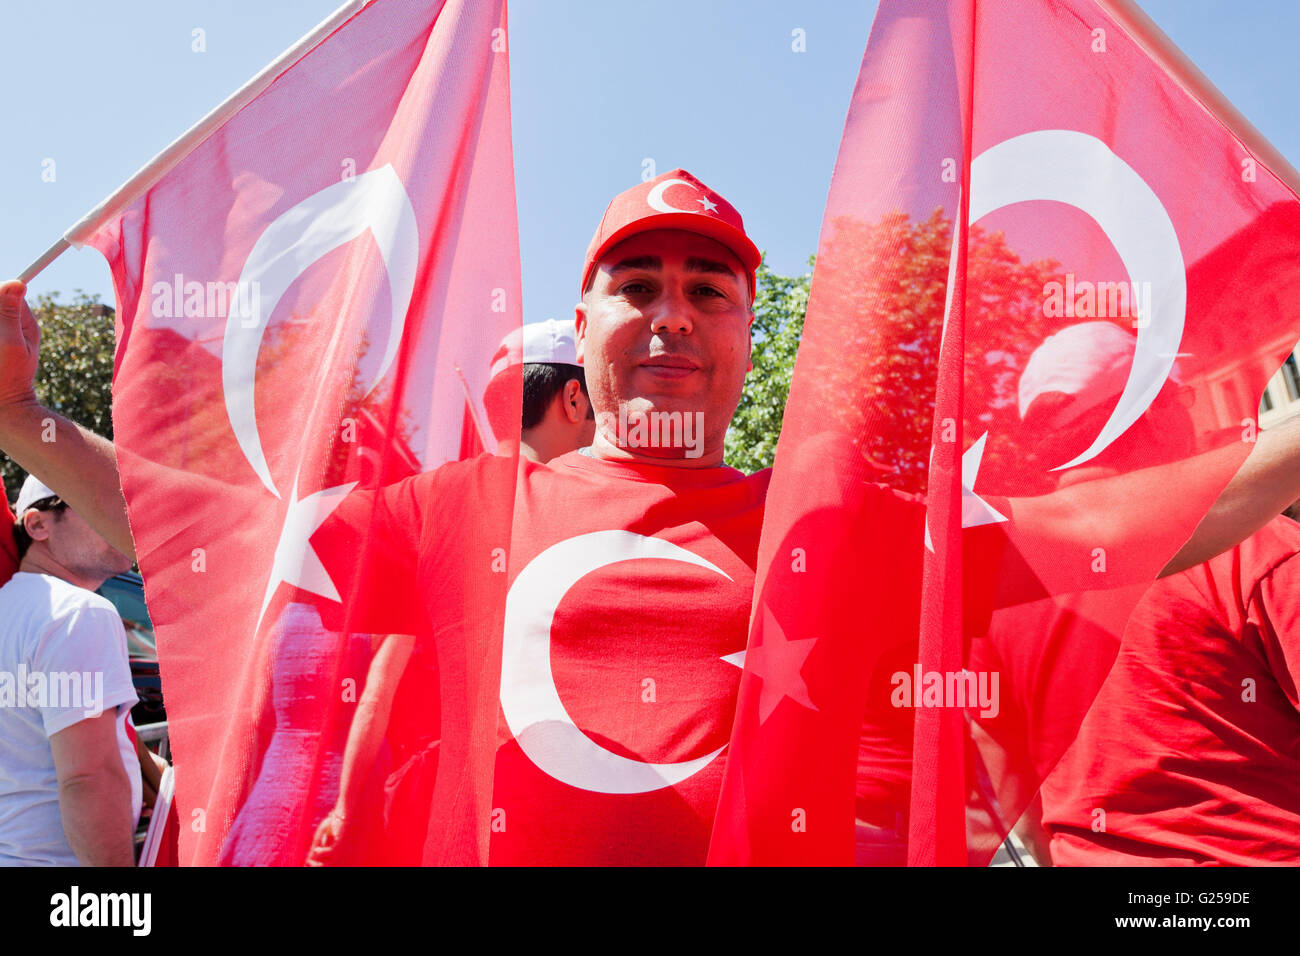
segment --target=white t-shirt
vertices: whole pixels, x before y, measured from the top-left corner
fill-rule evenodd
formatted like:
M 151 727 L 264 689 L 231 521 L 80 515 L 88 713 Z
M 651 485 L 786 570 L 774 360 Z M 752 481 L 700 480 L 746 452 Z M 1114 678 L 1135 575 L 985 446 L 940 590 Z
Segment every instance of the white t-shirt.
M 49 737 L 77 722 L 110 710 L 116 710 L 118 746 L 130 782 L 133 818 L 138 820 L 142 795 L 141 774 L 135 750 L 126 731 L 127 716 L 137 699 L 129 668 L 125 630 L 113 605 L 101 596 L 49 575 L 20 572 L 0 589 L 0 866 L 31 865 L 79 865 L 64 835 L 59 807 L 57 779 Z

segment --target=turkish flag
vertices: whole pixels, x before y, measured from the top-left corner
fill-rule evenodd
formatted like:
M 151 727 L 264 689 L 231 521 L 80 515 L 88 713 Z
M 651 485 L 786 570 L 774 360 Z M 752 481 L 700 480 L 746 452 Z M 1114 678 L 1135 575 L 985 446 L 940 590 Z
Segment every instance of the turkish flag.
M 488 382 L 491 358 L 502 338 L 521 323 L 504 0 L 387 0 L 361 6 L 189 152 L 124 211 L 86 239 L 110 261 L 118 302 L 118 345 L 114 382 L 115 439 L 122 481 L 158 644 L 175 760 L 181 862 L 303 864 L 313 834 L 330 811 L 344 805 L 349 777 L 365 778 L 367 839 L 355 863 L 387 857 L 390 844 L 424 846 L 425 834 L 382 830 L 383 777 L 393 772 L 393 742 L 381 723 L 362 748 L 365 766 L 350 766 L 349 734 L 387 636 L 353 632 L 354 581 L 387 554 L 386 541 L 362 532 L 346 554 L 320 554 L 309 539 L 333 511 L 379 487 L 496 445 L 479 432 L 467 443 L 464 425 Z M 432 798 L 452 858 L 485 859 L 489 787 L 465 796 L 449 776 Z M 483 613 L 465 627 L 467 656 L 499 664 L 504 584 L 486 578 L 473 586 Z M 419 652 L 401 676 L 411 695 L 438 700 L 434 655 Z M 496 696 L 462 681 L 449 700 L 461 712 L 496 711 Z M 508 521 L 514 478 L 502 469 L 497 495 Z M 367 702 L 368 713 L 405 710 L 402 701 Z M 402 594 L 411 618 L 418 622 L 420 595 Z M 465 553 L 489 553 L 490 543 L 463 539 Z
M 1109 668 L 1132 606 L 1192 532 L 1252 447 L 1260 392 L 1300 334 L 1300 214 L 1295 175 L 1131 3 L 1057 0 L 1020 4 L 884 0 L 877 13 L 851 104 L 826 208 L 811 296 L 767 503 L 748 654 L 799 646 L 780 673 L 780 687 L 805 686 L 807 695 L 769 707 L 771 677 L 747 667 L 710 857 L 711 862 L 985 864 L 1068 744 Z

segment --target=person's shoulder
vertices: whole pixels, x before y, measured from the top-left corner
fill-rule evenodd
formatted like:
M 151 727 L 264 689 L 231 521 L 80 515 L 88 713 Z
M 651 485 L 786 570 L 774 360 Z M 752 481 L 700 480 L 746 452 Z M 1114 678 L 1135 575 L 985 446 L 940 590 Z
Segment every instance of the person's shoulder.
M 468 491 L 489 483 L 514 480 L 516 468 L 514 459 L 488 453 L 484 453 L 474 457 L 445 463 L 427 471 L 405 477 L 381 488 L 382 497 L 391 503 L 407 498 L 416 503 L 431 502 L 455 489 Z
M 1271 520 L 1262 528 L 1237 546 L 1240 570 L 1250 583 L 1280 572 L 1290 575 L 1300 574 L 1300 528 L 1300 524 L 1288 517 L 1279 515 Z
M 751 489 L 753 493 L 765 499 L 771 484 L 773 473 L 773 468 L 769 466 L 749 474 L 736 470 L 737 481 L 745 483 Z
M 424 487 L 432 487 L 440 485 L 472 485 L 477 481 L 502 480 L 506 478 L 513 480 L 518 467 L 517 459 L 512 457 L 485 452 L 473 457 L 446 463 L 432 470 L 413 477 L 411 480 Z
M 105 616 L 120 624 L 120 616 L 111 601 L 99 594 L 59 578 L 42 575 L 47 587 L 51 602 L 51 610 L 57 618 L 80 612 L 88 612 L 96 616 Z
M 514 474 L 517 467 L 517 458 L 483 451 L 476 456 L 447 463 L 419 477 L 437 476 L 446 477 L 468 476 L 478 474 Z
M 26 634 L 26 639 L 36 641 L 39 648 L 49 642 L 80 635 L 99 634 L 114 638 L 123 637 L 125 633 L 121 618 L 112 602 L 103 596 L 54 576 L 20 571 L 0 592 L 6 617 L 19 624 L 14 633 Z
M 51 613 L 57 616 L 88 608 L 117 614 L 111 601 L 101 595 L 53 575 L 30 572 L 19 572 L 0 588 L 0 595 L 7 599 L 47 606 Z

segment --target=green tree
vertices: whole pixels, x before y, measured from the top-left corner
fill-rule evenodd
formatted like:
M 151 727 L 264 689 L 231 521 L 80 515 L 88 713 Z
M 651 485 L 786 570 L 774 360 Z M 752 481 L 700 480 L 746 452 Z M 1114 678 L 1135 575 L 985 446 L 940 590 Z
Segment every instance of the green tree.
M 754 306 L 753 344 L 752 359 L 754 368 L 747 378 L 744 392 L 726 437 L 725 455 L 728 465 L 749 473 L 771 466 L 775 453 L 808 300 L 812 272 L 799 276 L 782 276 L 772 271 L 764 261 L 758 271 L 758 285 Z M 809 267 L 813 266 L 815 257 L 809 257 Z
M 115 345 L 114 313 L 112 308 L 100 302 L 98 296 L 88 296 L 78 290 L 70 302 L 60 303 L 57 292 L 41 295 L 31 304 L 41 330 L 41 359 L 36 376 L 35 387 L 38 398 L 45 406 L 102 435 L 112 438 L 111 393 Z M 13 501 L 27 473 L 0 452 L 0 465 L 8 498 Z

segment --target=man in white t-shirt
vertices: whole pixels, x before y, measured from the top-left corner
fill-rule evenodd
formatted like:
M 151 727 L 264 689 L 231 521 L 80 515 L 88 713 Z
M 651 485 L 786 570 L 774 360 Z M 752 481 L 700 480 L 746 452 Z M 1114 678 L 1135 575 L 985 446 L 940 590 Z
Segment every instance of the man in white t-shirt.
M 113 604 L 93 592 L 106 578 L 130 568 L 132 561 L 110 545 L 45 485 L 28 477 L 17 502 L 15 532 L 21 561 L 18 573 L 0 589 L 0 865 L 133 866 L 133 834 L 142 801 L 140 766 L 125 727 L 130 709 L 137 699 L 130 676 L 125 631 Z

